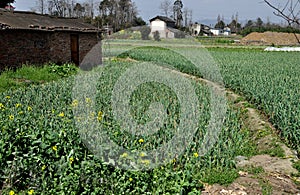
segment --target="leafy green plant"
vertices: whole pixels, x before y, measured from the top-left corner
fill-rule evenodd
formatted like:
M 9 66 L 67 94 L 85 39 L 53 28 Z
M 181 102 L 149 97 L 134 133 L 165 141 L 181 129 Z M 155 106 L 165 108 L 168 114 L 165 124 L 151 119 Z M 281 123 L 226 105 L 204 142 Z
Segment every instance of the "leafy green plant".
M 52 73 L 54 73 L 62 77 L 65 77 L 73 75 L 77 73 L 79 69 L 73 64 L 68 63 L 66 64 L 61 65 L 53 64 L 48 64 L 50 65 L 49 67 L 49 71 Z
M 156 30 L 153 34 L 153 37 L 155 41 L 161 41 L 160 37 L 160 33 L 157 31 Z
M 45 64 L 44 66 L 24 65 L 20 68 L 14 71 L 12 70 L 7 70 L 1 73 L 0 78 L 0 92 L 7 91 L 5 90 L 12 89 L 16 89 L 20 87 L 24 87 L 29 86 L 33 84 L 39 84 L 52 81 L 55 81 L 63 77 L 66 77 L 74 74 L 77 73 L 78 69 L 75 65 L 70 64 L 66 64 L 62 66 L 59 66 L 55 64 Z

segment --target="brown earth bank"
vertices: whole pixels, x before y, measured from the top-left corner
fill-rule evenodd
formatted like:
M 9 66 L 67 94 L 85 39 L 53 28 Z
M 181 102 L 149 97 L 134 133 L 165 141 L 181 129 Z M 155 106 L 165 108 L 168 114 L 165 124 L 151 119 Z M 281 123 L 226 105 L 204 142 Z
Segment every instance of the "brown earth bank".
M 241 39 L 241 44 L 246 45 L 270 45 L 287 46 L 300 45 L 299 42 L 300 38 L 300 34 L 289 33 L 269 32 L 270 31 L 262 33 L 255 32 L 251 33 L 245 37 Z M 298 38 L 298 40 L 297 41 L 296 35 Z

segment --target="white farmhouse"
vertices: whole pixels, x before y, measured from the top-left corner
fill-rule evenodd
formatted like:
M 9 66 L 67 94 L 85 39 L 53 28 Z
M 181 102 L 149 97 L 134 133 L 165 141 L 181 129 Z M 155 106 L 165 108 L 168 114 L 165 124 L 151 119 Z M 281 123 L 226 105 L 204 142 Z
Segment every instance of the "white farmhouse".
M 211 33 L 216 36 L 223 35 L 224 31 L 223 29 L 218 29 L 212 28 L 214 29 L 210 29 Z
M 224 29 L 224 33 L 222 33 L 226 36 L 230 36 L 231 34 L 231 29 L 229 27 L 225 27 Z
M 231 34 L 231 29 L 228 27 L 223 28 L 225 29 L 215 28 L 210 29 L 210 32 L 215 36 L 221 36 L 219 35 L 230 36 Z
M 149 36 L 152 37 L 153 37 L 154 32 L 158 31 L 160 35 L 160 38 L 182 38 L 183 35 L 184 37 L 184 33 L 175 28 L 175 22 L 174 20 L 164 16 L 157 16 L 151 19 L 150 20 L 150 24 L 151 32 Z

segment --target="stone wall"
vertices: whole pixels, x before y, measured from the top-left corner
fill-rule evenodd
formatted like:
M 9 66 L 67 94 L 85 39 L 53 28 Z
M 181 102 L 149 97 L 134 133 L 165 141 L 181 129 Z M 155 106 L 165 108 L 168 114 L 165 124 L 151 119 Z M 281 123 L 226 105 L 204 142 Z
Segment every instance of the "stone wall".
M 80 34 L 79 37 L 79 58 L 81 63 L 82 61 L 88 52 L 98 43 L 97 34 L 92 34 L 94 35 L 88 34 Z
M 49 61 L 50 59 L 49 51 L 50 47 L 49 42 L 48 42 L 50 34 L 46 32 L 38 32 L 26 30 L 27 31 L 21 30 L 0 30 L 0 70 L 3 70 L 5 68 L 10 68 L 14 69 L 24 64 L 32 64 L 30 63 L 39 64 Z
M 71 57 L 70 34 L 65 32 L 52 32 L 49 40 L 50 50 L 50 61 L 56 63 L 61 64 L 65 62 L 69 62 L 71 61 Z
M 50 61 L 57 63 L 71 62 L 71 57 L 70 34 L 79 34 L 79 55 L 80 63 L 84 57 L 98 42 L 96 33 L 87 33 L 64 31 L 48 31 L 32 30 L 10 29 L 5 30 L 0 30 L 0 70 L 7 68 L 14 69 L 23 65 L 21 64 L 31 64 L 38 65 L 46 63 Z

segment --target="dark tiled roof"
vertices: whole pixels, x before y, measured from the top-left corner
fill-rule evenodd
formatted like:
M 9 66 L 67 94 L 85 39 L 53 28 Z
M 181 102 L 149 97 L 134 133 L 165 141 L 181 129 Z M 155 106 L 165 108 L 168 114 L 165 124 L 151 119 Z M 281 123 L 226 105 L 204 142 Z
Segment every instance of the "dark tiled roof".
M 153 20 L 159 19 L 165 22 L 170 22 L 174 23 L 176 22 L 172 19 L 164 16 L 157 16 L 155 17 L 151 19 L 150 18 L 150 22 L 155 21 Z
M 0 29 L 35 29 L 52 31 L 57 30 L 81 31 L 97 31 L 97 28 L 91 25 L 84 22 L 83 19 L 75 18 L 68 18 L 56 17 L 47 15 L 43 15 L 31 12 L 15 11 L 9 11 L 4 9 L 0 9 Z

